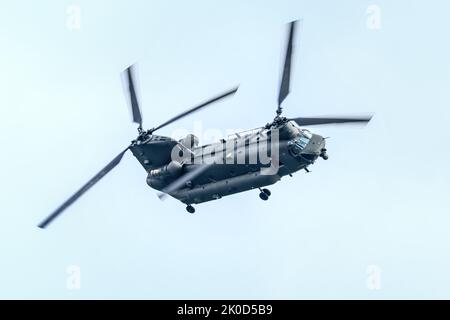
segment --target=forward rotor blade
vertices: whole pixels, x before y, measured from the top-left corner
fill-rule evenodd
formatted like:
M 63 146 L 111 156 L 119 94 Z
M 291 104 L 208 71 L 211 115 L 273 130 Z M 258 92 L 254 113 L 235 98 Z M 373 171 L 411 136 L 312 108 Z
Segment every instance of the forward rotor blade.
M 294 121 L 300 126 L 322 125 L 327 124 L 334 124 L 355 123 L 366 124 L 372 119 L 372 114 L 367 116 L 342 117 L 303 117 L 288 119 Z
M 174 117 L 160 125 L 150 130 L 152 132 L 153 132 L 166 126 L 182 118 L 203 108 L 215 102 L 227 97 L 235 94 L 238 89 L 238 87 L 236 87 L 226 92 L 215 97 L 187 110 L 184 112 Z
M 139 128 L 142 128 L 142 117 L 136 93 L 135 84 L 136 83 L 135 78 L 136 80 L 135 74 L 134 65 L 130 65 L 127 69 L 123 71 L 125 84 L 124 85 L 124 90 L 126 90 L 129 92 L 125 96 L 129 96 L 130 102 L 129 102 L 131 109 L 133 118 L 133 122 L 139 124 Z
M 188 181 L 195 179 L 198 176 L 204 172 L 209 168 L 211 167 L 211 164 L 203 164 L 183 175 L 165 188 L 162 191 L 158 196 L 161 200 L 166 199 L 167 195 L 175 191 L 184 187 Z
M 90 180 L 80 189 L 72 196 L 59 207 L 50 215 L 37 226 L 43 229 L 62 213 L 62 212 L 72 204 L 87 191 L 96 183 L 115 167 L 121 160 L 126 151 L 130 148 L 128 147 L 118 155 Z
M 278 105 L 277 114 L 280 115 L 282 110 L 281 105 L 284 100 L 288 95 L 290 91 L 291 64 L 293 53 L 293 41 L 295 37 L 295 32 L 297 20 L 290 23 L 290 24 L 287 44 L 284 63 L 283 72 L 280 85 L 278 100 Z

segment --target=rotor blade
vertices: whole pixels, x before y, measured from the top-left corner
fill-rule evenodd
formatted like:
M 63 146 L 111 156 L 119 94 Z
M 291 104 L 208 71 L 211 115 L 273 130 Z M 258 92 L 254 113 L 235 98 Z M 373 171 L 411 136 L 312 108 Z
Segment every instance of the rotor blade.
M 117 165 L 121 160 L 126 151 L 130 148 L 128 147 L 118 155 L 98 173 L 90 180 L 80 189 L 72 196 L 59 207 L 50 215 L 37 226 L 43 229 L 62 213 L 62 212 L 72 204 L 81 196 L 87 191 Z
M 355 123 L 359 123 L 363 124 L 367 123 L 372 119 L 372 114 L 367 116 L 342 117 L 303 117 L 288 119 L 294 121 L 300 126 L 322 125 L 327 124 L 332 124 Z
M 163 189 L 161 193 L 157 195 L 162 200 L 169 194 L 185 186 L 187 182 L 194 179 L 201 174 L 211 167 L 212 164 L 203 164 L 183 175 Z
M 277 115 L 281 114 L 281 105 L 284 100 L 288 95 L 290 91 L 291 64 L 293 53 L 293 41 L 295 36 L 295 32 L 297 20 L 291 22 L 289 31 L 287 44 L 284 63 L 283 72 L 280 85 L 278 100 L 278 104 Z
M 129 96 L 131 109 L 133 118 L 133 122 L 139 124 L 139 128 L 142 128 L 142 117 L 137 97 L 135 87 L 135 78 L 136 80 L 135 74 L 134 65 L 130 65 L 127 69 L 123 71 L 125 83 L 124 84 L 124 90 L 128 90 L 128 94 L 125 96 Z
M 152 132 L 153 132 L 166 126 L 178 120 L 211 104 L 224 98 L 235 94 L 238 89 L 238 87 L 236 87 L 226 92 L 215 97 L 187 110 L 184 112 L 174 117 L 160 125 L 150 130 Z

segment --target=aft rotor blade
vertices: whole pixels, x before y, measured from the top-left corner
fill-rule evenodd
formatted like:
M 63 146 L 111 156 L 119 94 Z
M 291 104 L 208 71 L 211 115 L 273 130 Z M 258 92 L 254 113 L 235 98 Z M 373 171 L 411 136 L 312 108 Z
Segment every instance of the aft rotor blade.
M 197 167 L 191 171 L 183 175 L 165 188 L 164 188 L 160 194 L 158 194 L 158 196 L 162 201 L 169 194 L 175 191 L 184 187 L 188 181 L 192 181 L 193 180 L 198 176 L 205 172 L 208 168 L 210 168 L 212 164 L 202 164 Z
M 72 204 L 87 191 L 96 183 L 115 167 L 119 164 L 125 153 L 129 148 L 129 146 L 119 154 L 98 173 L 81 188 L 72 196 L 59 207 L 50 215 L 37 226 L 40 228 L 45 228 L 67 208 Z
M 293 42 L 295 37 L 295 33 L 296 25 L 297 21 L 292 21 L 289 26 L 289 31 L 285 56 L 283 71 L 280 86 L 278 100 L 278 105 L 277 114 L 280 115 L 282 111 L 281 105 L 284 100 L 288 95 L 290 91 L 291 66 L 291 64 L 293 53 Z
M 139 128 L 142 128 L 142 117 L 136 92 L 135 85 L 136 81 L 134 65 L 130 65 L 124 72 L 124 78 L 125 82 L 124 89 L 128 91 L 128 95 L 125 96 L 129 96 L 130 102 L 129 102 L 131 109 L 133 118 L 133 122 L 139 124 Z
M 294 121 L 300 126 L 322 125 L 327 124 L 334 124 L 355 123 L 366 124 L 372 119 L 372 114 L 367 116 L 342 117 L 303 117 L 288 119 Z
M 160 125 L 150 130 L 152 132 L 153 132 L 166 126 L 182 118 L 203 108 L 209 105 L 222 99 L 235 94 L 238 89 L 238 87 L 236 87 L 232 89 L 211 99 L 204 102 L 187 110 L 184 112 L 174 117 Z

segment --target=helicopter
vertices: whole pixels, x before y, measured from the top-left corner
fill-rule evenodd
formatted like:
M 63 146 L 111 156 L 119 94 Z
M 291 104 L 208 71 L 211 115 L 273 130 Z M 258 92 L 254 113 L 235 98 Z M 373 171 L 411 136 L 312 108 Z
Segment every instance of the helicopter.
M 236 133 L 215 143 L 200 146 L 198 138 L 191 134 L 180 140 L 154 134 L 154 132 L 212 104 L 235 94 L 239 87 L 233 88 L 193 107 L 159 125 L 147 130 L 142 129 L 143 120 L 135 88 L 135 69 L 133 64 L 122 72 L 126 97 L 131 110 L 133 122 L 138 124 L 138 136 L 122 151 L 98 173 L 37 226 L 44 229 L 66 209 L 115 167 L 116 167 L 129 149 L 147 173 L 146 184 L 159 192 L 158 197 L 162 199 L 170 196 L 186 204 L 186 211 L 193 214 L 196 210 L 192 205 L 219 199 L 226 196 L 254 189 L 260 190 L 259 197 L 266 202 L 272 193 L 266 187 L 280 181 L 282 177 L 292 174 L 300 170 L 311 171 L 307 168 L 319 158 L 327 160 L 326 138 L 307 130 L 304 126 L 350 123 L 367 124 L 373 115 L 344 117 L 337 116 L 301 117 L 291 118 L 282 116 L 282 103 L 290 92 L 291 66 L 296 28 L 298 20 L 288 23 L 288 34 L 278 98 L 278 105 L 275 118 L 264 126 L 250 130 Z

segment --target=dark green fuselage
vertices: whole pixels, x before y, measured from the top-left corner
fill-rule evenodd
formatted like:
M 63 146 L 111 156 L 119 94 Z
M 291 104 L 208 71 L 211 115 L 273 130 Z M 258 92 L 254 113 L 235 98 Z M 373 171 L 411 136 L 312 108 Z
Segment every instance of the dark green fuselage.
M 194 204 L 219 199 L 224 196 L 274 184 L 284 176 L 306 168 L 313 163 L 325 150 L 325 139 L 319 135 L 313 134 L 306 130 L 299 128 L 293 121 L 287 121 L 275 128 L 263 128 L 246 133 L 236 134 L 233 138 L 216 143 L 202 146 L 188 145 L 182 141 L 178 141 L 162 136 L 150 135 L 144 140 L 130 148 L 135 156 L 148 173 L 147 182 L 154 189 L 161 190 L 182 175 L 187 173 L 201 165 L 212 164 L 200 175 L 196 177 L 174 192 L 169 193 L 173 197 L 187 204 Z

